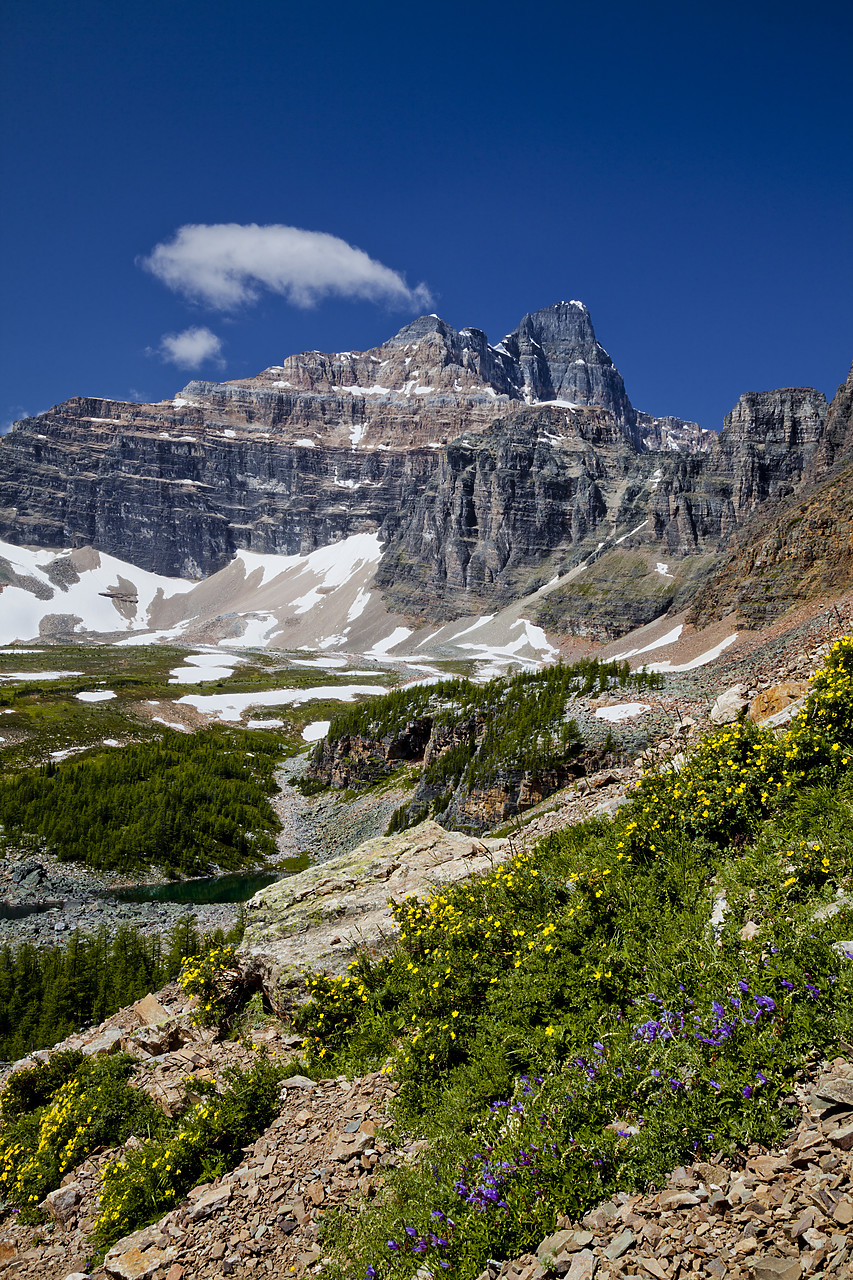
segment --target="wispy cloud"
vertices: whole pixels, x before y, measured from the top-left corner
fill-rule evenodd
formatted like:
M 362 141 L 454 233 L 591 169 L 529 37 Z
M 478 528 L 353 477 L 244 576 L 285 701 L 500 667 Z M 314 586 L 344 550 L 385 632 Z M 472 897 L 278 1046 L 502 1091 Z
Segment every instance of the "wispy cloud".
M 225 363 L 221 358 L 222 343 L 219 337 L 207 327 L 191 327 L 181 332 L 163 335 L 158 348 L 149 354 L 156 354 L 163 360 L 185 369 L 198 369 L 203 363 L 213 360 L 220 366 Z
M 138 262 L 174 291 L 225 312 L 256 300 L 264 288 L 287 298 L 294 305 L 308 309 L 330 295 L 371 301 L 402 309 L 419 309 L 431 305 L 433 298 L 424 283 L 411 289 L 402 274 L 386 266 L 334 235 L 284 225 L 190 224 L 180 227 L 170 241 L 158 244 L 149 255 Z
M 0 436 L 7 434 L 11 429 L 15 422 L 33 415 L 29 415 L 25 407 L 21 405 L 8 406 L 5 412 L 0 417 Z

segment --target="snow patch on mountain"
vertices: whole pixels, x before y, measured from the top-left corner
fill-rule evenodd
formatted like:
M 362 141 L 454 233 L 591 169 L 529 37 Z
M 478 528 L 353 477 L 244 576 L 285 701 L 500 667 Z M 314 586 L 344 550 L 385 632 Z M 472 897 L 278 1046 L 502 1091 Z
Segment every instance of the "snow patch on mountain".
M 197 585 L 190 581 L 162 576 L 127 564 L 116 558 L 89 548 L 74 551 L 36 550 L 0 542 L 0 565 L 4 560 L 11 569 L 11 580 L 2 587 L 0 615 L 0 644 L 25 643 L 41 636 L 43 623 L 52 616 L 63 615 L 71 620 L 69 630 L 74 634 L 136 631 L 147 625 L 149 614 L 155 602 L 190 592 Z

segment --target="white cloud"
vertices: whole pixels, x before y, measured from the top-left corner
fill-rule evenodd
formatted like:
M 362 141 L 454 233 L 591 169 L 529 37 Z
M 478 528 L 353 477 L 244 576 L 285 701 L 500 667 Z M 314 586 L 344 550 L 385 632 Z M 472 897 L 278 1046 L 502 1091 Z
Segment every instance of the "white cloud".
M 139 263 L 174 291 L 224 311 L 256 300 L 263 288 L 284 296 L 294 305 L 307 308 L 332 295 L 389 304 L 401 308 L 420 309 L 433 303 L 429 290 L 422 284 L 410 289 L 403 276 L 337 236 L 287 225 L 189 224 L 178 229 L 171 241 L 159 244 Z
M 7 434 L 11 429 L 15 422 L 33 415 L 29 415 L 25 407 L 21 405 L 9 406 L 4 414 L 0 418 L 0 436 Z
M 191 327 L 181 332 L 163 335 L 156 353 L 164 360 L 184 369 L 195 369 L 208 360 L 215 360 L 220 366 L 224 363 L 221 358 L 222 344 L 220 338 L 207 327 Z

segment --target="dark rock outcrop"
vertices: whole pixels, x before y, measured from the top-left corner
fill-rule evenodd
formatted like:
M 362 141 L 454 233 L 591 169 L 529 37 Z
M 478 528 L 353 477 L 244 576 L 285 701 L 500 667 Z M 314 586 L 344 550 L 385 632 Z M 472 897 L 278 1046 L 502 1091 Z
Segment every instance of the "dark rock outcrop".
M 501 762 L 487 779 L 470 779 L 465 765 L 471 752 L 487 731 L 487 717 L 477 712 L 457 720 L 424 716 L 405 726 L 404 730 L 374 739 L 353 735 L 325 739 L 317 745 L 309 776 L 337 789 L 377 784 L 406 764 L 420 767 L 420 776 L 409 800 L 396 815 L 403 826 L 418 822 L 432 812 L 437 822 L 449 829 L 482 832 L 525 812 L 573 780 L 621 763 L 621 759 L 604 748 L 578 749 L 576 757 L 534 770 L 521 768 L 509 761 Z M 455 760 L 461 770 L 430 769 L 439 762 Z
M 386 735 L 377 739 L 348 734 L 331 741 L 326 737 L 317 744 L 310 771 L 312 776 L 335 788 L 345 788 L 355 784 L 374 783 L 394 772 L 401 763 L 421 763 L 430 742 L 433 726 L 432 717 L 426 717 L 410 722 L 401 732 Z
M 606 524 L 618 502 L 620 486 L 637 462 L 636 448 L 610 415 L 598 409 L 568 410 L 549 405 L 516 411 L 487 431 L 453 441 L 444 451 L 431 478 L 419 493 L 409 492 L 398 516 L 386 523 L 388 542 L 377 578 L 392 606 L 415 616 L 448 617 L 475 611 L 484 603 L 498 607 L 539 585 L 548 565 L 567 567 L 574 552 Z

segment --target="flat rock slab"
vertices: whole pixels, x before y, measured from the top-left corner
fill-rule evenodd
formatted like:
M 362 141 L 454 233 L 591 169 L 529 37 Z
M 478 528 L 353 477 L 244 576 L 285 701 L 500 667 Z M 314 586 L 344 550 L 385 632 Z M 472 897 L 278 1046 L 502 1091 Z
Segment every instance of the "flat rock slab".
M 266 990 L 299 985 L 306 969 L 340 973 L 346 970 L 354 952 L 362 948 L 383 949 L 399 935 L 388 901 L 427 896 L 437 886 L 457 883 L 475 874 L 487 872 L 510 854 L 508 841 L 477 839 L 446 830 L 431 820 L 407 831 L 366 841 L 350 852 L 266 887 L 247 904 L 247 923 L 238 958 L 243 969 L 260 969 L 264 975 L 263 984 Z
M 132 1011 L 141 1026 L 155 1026 L 160 1023 L 169 1019 L 169 1013 L 156 997 L 152 993 L 133 1003 Z
M 564 1229 L 546 1238 L 539 1246 L 537 1250 L 537 1256 L 542 1266 L 551 1267 L 553 1262 L 558 1262 L 568 1255 L 579 1251 L 587 1247 L 594 1242 L 594 1236 L 590 1231 Z
M 187 1217 L 191 1222 L 206 1217 L 225 1207 L 231 1198 L 231 1188 L 227 1183 L 210 1187 L 199 1196 L 187 1211 Z
M 65 1223 L 76 1212 L 76 1207 L 83 1196 L 83 1188 L 78 1182 L 71 1182 L 59 1187 L 48 1194 L 44 1202 L 44 1206 L 52 1217 L 61 1223 Z
M 567 1280 L 591 1280 L 595 1273 L 597 1265 L 597 1261 L 591 1250 L 585 1249 L 573 1255 L 571 1265 L 567 1273 Z
M 107 1275 L 118 1280 L 146 1280 L 161 1268 L 167 1267 L 175 1256 L 176 1250 L 155 1228 L 136 1232 L 119 1240 L 107 1254 L 104 1260 L 104 1269 Z
M 155 1247 L 144 1251 L 134 1248 L 120 1255 L 108 1255 L 104 1262 L 104 1268 L 108 1275 L 118 1280 L 147 1280 L 161 1268 L 168 1265 L 175 1254 L 175 1248 L 171 1247 L 164 1250 Z
M 88 1041 L 82 1047 L 82 1052 L 88 1056 L 103 1056 L 118 1052 L 123 1033 L 119 1027 L 111 1027 L 95 1038 Z
M 799 1280 L 803 1273 L 803 1268 L 801 1262 L 795 1258 L 764 1257 L 755 1260 L 753 1267 L 754 1280 Z
M 616 1236 L 605 1250 L 603 1255 L 610 1260 L 617 1260 L 626 1254 L 636 1244 L 636 1238 L 631 1230 L 625 1229 Z
M 281 1081 L 280 1089 L 294 1088 L 303 1089 L 311 1089 L 315 1087 L 315 1081 L 303 1075 L 294 1075 Z

